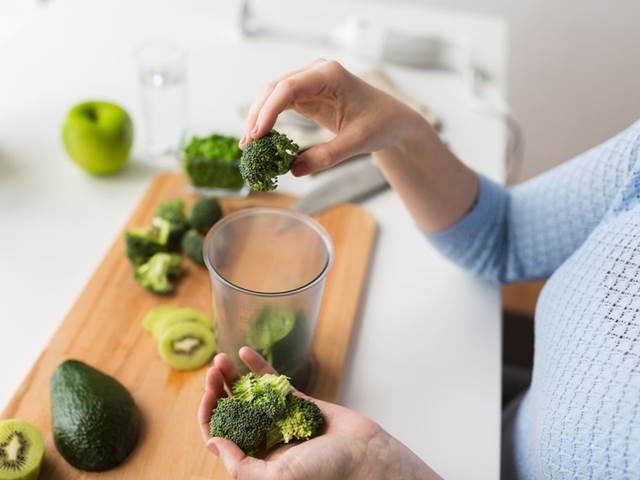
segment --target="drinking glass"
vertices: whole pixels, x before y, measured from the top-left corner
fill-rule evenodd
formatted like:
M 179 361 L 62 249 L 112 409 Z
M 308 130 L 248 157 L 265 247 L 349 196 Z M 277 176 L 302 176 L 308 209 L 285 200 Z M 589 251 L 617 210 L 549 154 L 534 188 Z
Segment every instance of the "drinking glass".
M 185 139 L 187 120 L 186 51 L 174 43 L 161 41 L 151 41 L 140 46 L 135 52 L 141 95 L 143 127 L 145 136 L 146 154 L 152 157 L 168 157 L 171 163 L 175 163 Z
M 249 208 L 226 216 L 211 229 L 205 239 L 203 254 L 210 276 L 214 320 L 219 351 L 228 353 L 242 372 L 246 369 L 238 359 L 238 349 L 245 344 L 252 347 L 264 356 L 278 371 L 291 377 L 294 384 L 300 388 L 308 387 L 313 375 L 313 363 L 310 353 L 325 281 L 333 260 L 334 250 L 330 237 L 324 228 L 311 217 L 289 210 L 270 208 Z

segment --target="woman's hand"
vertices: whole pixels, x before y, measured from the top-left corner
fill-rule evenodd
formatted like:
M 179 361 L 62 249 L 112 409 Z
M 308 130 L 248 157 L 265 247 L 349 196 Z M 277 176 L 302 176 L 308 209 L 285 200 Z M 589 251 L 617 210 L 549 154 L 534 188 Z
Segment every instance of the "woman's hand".
M 284 110 L 292 109 L 335 133 L 334 140 L 313 147 L 300 154 L 292 167 L 293 174 L 299 176 L 328 168 L 348 158 L 361 153 L 373 152 L 383 174 L 402 199 L 417 223 L 423 230 L 431 232 L 445 229 L 460 219 L 469 209 L 477 196 L 478 182 L 476 175 L 456 158 L 440 140 L 438 136 L 423 117 L 400 101 L 368 84 L 334 61 L 317 60 L 308 66 L 288 74 L 268 84 L 251 107 L 245 126 L 245 134 L 239 143 L 242 148 L 250 141 L 261 137 L 272 129 L 279 114 Z
M 241 148 L 249 141 L 260 138 L 272 129 L 279 114 L 286 109 L 292 109 L 307 117 L 336 134 L 335 140 L 311 148 L 299 156 L 292 169 L 293 174 L 299 176 L 328 168 L 348 158 L 361 153 L 377 151 L 394 144 L 411 132 L 415 133 L 426 128 L 426 123 L 419 114 L 389 95 L 373 87 L 349 72 L 337 62 L 319 59 L 305 68 L 290 73 L 267 85 L 260 96 L 251 106 L 245 126 L 245 135 L 240 141 Z
M 202 399 L 198 415 L 204 441 L 208 449 L 220 457 L 229 473 L 236 479 L 267 480 L 309 480 L 318 479 L 327 480 L 370 479 L 435 479 L 439 477 L 408 449 L 384 431 L 376 423 L 357 413 L 337 405 L 313 399 L 324 414 L 326 426 L 322 434 L 308 441 L 281 446 L 273 450 L 263 459 L 248 456 L 233 443 L 223 438 L 211 438 L 209 434 L 209 420 L 219 398 L 229 395 L 232 384 L 239 376 L 230 358 L 225 354 L 218 354 L 206 376 L 205 392 Z M 240 349 L 240 358 L 254 373 L 276 373 L 259 354 L 247 347 Z M 294 393 L 309 399 L 299 392 Z

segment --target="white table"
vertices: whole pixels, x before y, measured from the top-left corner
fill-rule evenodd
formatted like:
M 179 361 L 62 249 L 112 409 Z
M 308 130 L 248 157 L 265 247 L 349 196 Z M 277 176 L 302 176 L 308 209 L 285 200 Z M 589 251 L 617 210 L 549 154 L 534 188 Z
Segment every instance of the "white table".
M 214 2 L 192 1 L 163 6 L 146 2 L 59 0 L 45 8 L 0 51 L 0 297 L 3 346 L 0 351 L 0 406 L 6 403 L 74 301 L 156 172 L 135 158 L 121 175 L 102 179 L 88 177 L 67 159 L 60 142 L 60 125 L 67 109 L 78 100 L 94 97 L 112 99 L 124 105 L 139 121 L 139 105 L 132 46 L 161 31 L 179 39 L 189 50 L 191 117 L 195 125 L 237 133 L 242 123 L 236 114 L 237 105 L 251 99 L 261 84 L 284 71 L 304 64 L 318 56 L 337 57 L 329 48 L 281 45 L 274 40 L 249 41 L 231 40 L 216 34 L 215 20 L 224 17 Z M 473 278 L 441 258 L 426 244 L 396 195 L 389 191 L 365 202 L 380 226 L 368 287 L 341 392 L 341 402 L 370 416 L 403 441 L 446 478 L 498 479 L 499 459 L 501 327 L 499 290 Z M 474 167 L 495 178 L 503 177 L 504 129 L 500 123 L 470 111 L 463 83 L 454 75 L 393 69 L 389 70 L 398 84 L 442 114 L 450 146 Z M 342 18 L 350 9 L 400 24 L 455 29 L 472 38 L 475 52 L 502 78 L 505 56 L 505 33 L 502 22 L 421 8 L 372 6 L 351 3 L 340 5 L 338 13 L 313 15 L 316 28 L 333 18 Z M 317 180 L 286 177 L 280 188 L 299 193 L 306 190 Z

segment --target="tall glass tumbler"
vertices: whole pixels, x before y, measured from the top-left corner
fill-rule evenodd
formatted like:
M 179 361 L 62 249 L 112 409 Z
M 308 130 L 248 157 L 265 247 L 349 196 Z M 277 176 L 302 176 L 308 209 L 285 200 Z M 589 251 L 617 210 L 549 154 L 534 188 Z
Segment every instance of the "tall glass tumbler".
M 170 166 L 174 166 L 185 139 L 187 122 L 186 51 L 179 46 L 170 42 L 160 41 L 151 41 L 140 46 L 135 53 L 141 94 L 143 127 L 145 138 L 146 154 L 153 158 L 155 162 L 161 162 L 163 157 Z
M 272 208 L 251 208 L 234 213 L 223 218 L 207 234 L 204 245 L 204 259 L 210 275 L 212 293 L 213 313 L 219 350 L 228 353 L 240 369 L 245 370 L 238 357 L 240 346 L 247 345 L 258 351 L 281 373 L 288 375 L 299 388 L 307 387 L 312 375 L 312 361 L 310 353 L 325 281 L 333 260 L 333 246 L 327 231 L 311 217 L 293 211 Z

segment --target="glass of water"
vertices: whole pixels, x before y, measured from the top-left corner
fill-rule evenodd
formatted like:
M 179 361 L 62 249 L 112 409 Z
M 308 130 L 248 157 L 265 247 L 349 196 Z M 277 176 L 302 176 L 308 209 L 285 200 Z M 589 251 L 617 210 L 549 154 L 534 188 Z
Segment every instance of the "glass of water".
M 142 45 L 135 51 L 141 95 L 142 107 L 143 130 L 145 135 L 146 154 L 157 159 L 162 157 L 170 158 L 173 163 L 179 156 L 179 152 L 184 142 L 187 124 L 186 51 L 179 46 L 170 42 L 158 41 L 152 41 Z

